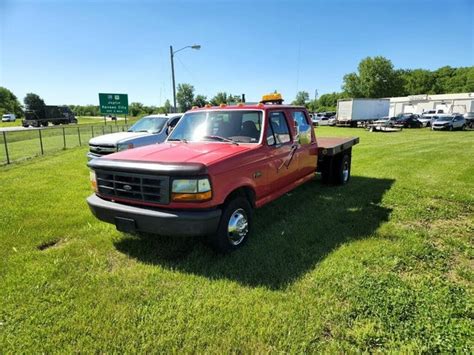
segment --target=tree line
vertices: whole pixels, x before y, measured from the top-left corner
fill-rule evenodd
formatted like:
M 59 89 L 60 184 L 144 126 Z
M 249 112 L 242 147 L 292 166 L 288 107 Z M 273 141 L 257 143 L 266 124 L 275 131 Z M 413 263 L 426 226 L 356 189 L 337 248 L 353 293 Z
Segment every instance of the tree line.
M 344 98 L 374 98 L 391 97 L 424 94 L 439 94 L 469 92 L 474 92 L 474 66 L 454 68 L 449 66 L 445 66 L 433 71 L 422 69 L 395 69 L 392 63 L 389 59 L 380 56 L 364 58 L 359 64 L 356 72 L 349 73 L 344 76 L 341 91 L 325 94 L 316 99 L 311 100 L 308 92 L 302 91 L 298 92 L 292 104 L 299 105 L 305 105 L 311 112 L 336 111 L 337 100 Z M 221 91 L 211 98 L 201 94 L 195 94 L 195 89 L 190 83 L 178 84 L 176 97 L 179 112 L 185 112 L 193 106 L 201 107 L 207 104 L 216 105 L 240 102 L 242 97 Z M 27 94 L 24 100 L 24 107 L 20 103 L 17 97 L 7 88 L 0 87 L 0 114 L 13 113 L 19 117 L 23 116 L 24 108 L 28 109 L 30 103 L 43 101 L 38 95 L 31 93 Z M 134 116 L 173 112 L 173 107 L 168 99 L 163 106 L 147 106 L 139 102 L 132 102 L 129 106 L 129 115 Z M 99 105 L 68 105 L 77 116 L 100 116 Z
M 445 66 L 433 71 L 422 69 L 395 69 L 392 63 L 389 59 L 380 56 L 364 58 L 359 64 L 357 72 L 346 74 L 343 78 L 342 91 L 321 95 L 318 99 L 310 100 L 308 93 L 304 91 L 298 92 L 293 104 L 304 105 L 310 110 L 315 112 L 328 111 L 336 111 L 337 99 L 348 98 L 378 98 L 404 96 L 422 94 L 446 94 L 451 93 L 474 92 L 474 66 L 454 68 Z

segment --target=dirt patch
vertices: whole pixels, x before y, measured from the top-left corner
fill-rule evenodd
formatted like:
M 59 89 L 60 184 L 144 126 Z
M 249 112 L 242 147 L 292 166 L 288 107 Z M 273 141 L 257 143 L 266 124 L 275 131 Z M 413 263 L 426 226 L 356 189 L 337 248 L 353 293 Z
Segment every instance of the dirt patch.
M 60 239 L 56 239 L 54 240 L 48 241 L 41 244 L 37 246 L 37 248 L 38 250 L 43 251 L 53 247 L 57 246 L 58 244 L 61 240 Z

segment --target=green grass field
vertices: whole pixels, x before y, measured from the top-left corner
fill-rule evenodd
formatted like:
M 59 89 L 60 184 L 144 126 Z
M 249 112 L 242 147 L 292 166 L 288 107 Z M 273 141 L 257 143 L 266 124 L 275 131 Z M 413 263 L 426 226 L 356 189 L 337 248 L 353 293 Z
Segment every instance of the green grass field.
M 90 138 L 100 135 L 126 130 L 130 126 L 109 124 L 107 125 L 78 125 L 41 129 L 41 136 L 43 143 L 43 154 L 47 154 L 64 149 L 76 147 L 83 145 L 87 145 Z M 39 130 L 22 130 L 16 131 L 6 132 L 6 137 L 8 144 L 9 157 L 11 162 L 16 162 L 42 155 Z M 7 164 L 7 159 L 3 135 L 0 135 L 0 165 Z
M 396 351 L 411 352 L 471 352 L 474 346 L 473 302 L 474 168 L 474 132 L 434 132 L 427 130 L 407 130 L 397 133 L 369 133 L 361 129 L 317 128 L 318 135 L 359 135 L 362 141 L 353 151 L 352 181 L 345 187 L 322 186 L 318 178 L 257 211 L 254 231 L 246 247 L 228 256 L 218 256 L 196 239 L 173 239 L 162 237 L 139 237 L 123 234 L 92 217 L 84 200 L 90 193 L 84 148 L 73 149 L 2 168 L 0 172 L 1 213 L 0 223 L 0 348 L 2 353 L 77 352 L 294 352 Z

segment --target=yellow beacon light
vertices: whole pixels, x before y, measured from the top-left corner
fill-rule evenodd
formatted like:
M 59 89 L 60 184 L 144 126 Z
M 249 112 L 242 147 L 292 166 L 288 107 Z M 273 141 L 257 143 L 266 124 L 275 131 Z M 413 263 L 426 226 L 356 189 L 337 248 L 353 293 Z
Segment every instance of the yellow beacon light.
M 276 93 L 267 94 L 262 96 L 262 101 L 261 99 L 260 103 L 267 104 L 282 104 L 284 100 L 283 99 L 280 93 L 278 93 L 274 92 Z

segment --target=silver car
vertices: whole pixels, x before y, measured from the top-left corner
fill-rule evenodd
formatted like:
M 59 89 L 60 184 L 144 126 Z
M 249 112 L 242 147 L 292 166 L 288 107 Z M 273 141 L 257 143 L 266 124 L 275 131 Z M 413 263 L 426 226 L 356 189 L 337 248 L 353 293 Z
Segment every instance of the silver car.
M 449 131 L 456 130 L 456 129 L 461 130 L 465 129 L 466 125 L 466 121 L 462 115 L 445 115 L 443 116 L 434 116 L 436 119 L 432 122 L 431 127 L 432 125 L 432 130 L 451 130 Z
M 89 160 L 105 155 L 124 150 L 152 144 L 161 143 L 165 141 L 168 135 L 181 118 L 182 114 L 172 114 L 168 115 L 151 115 L 143 117 L 138 121 L 126 132 L 120 132 L 108 134 L 92 138 L 89 142 L 89 151 L 87 155 Z

